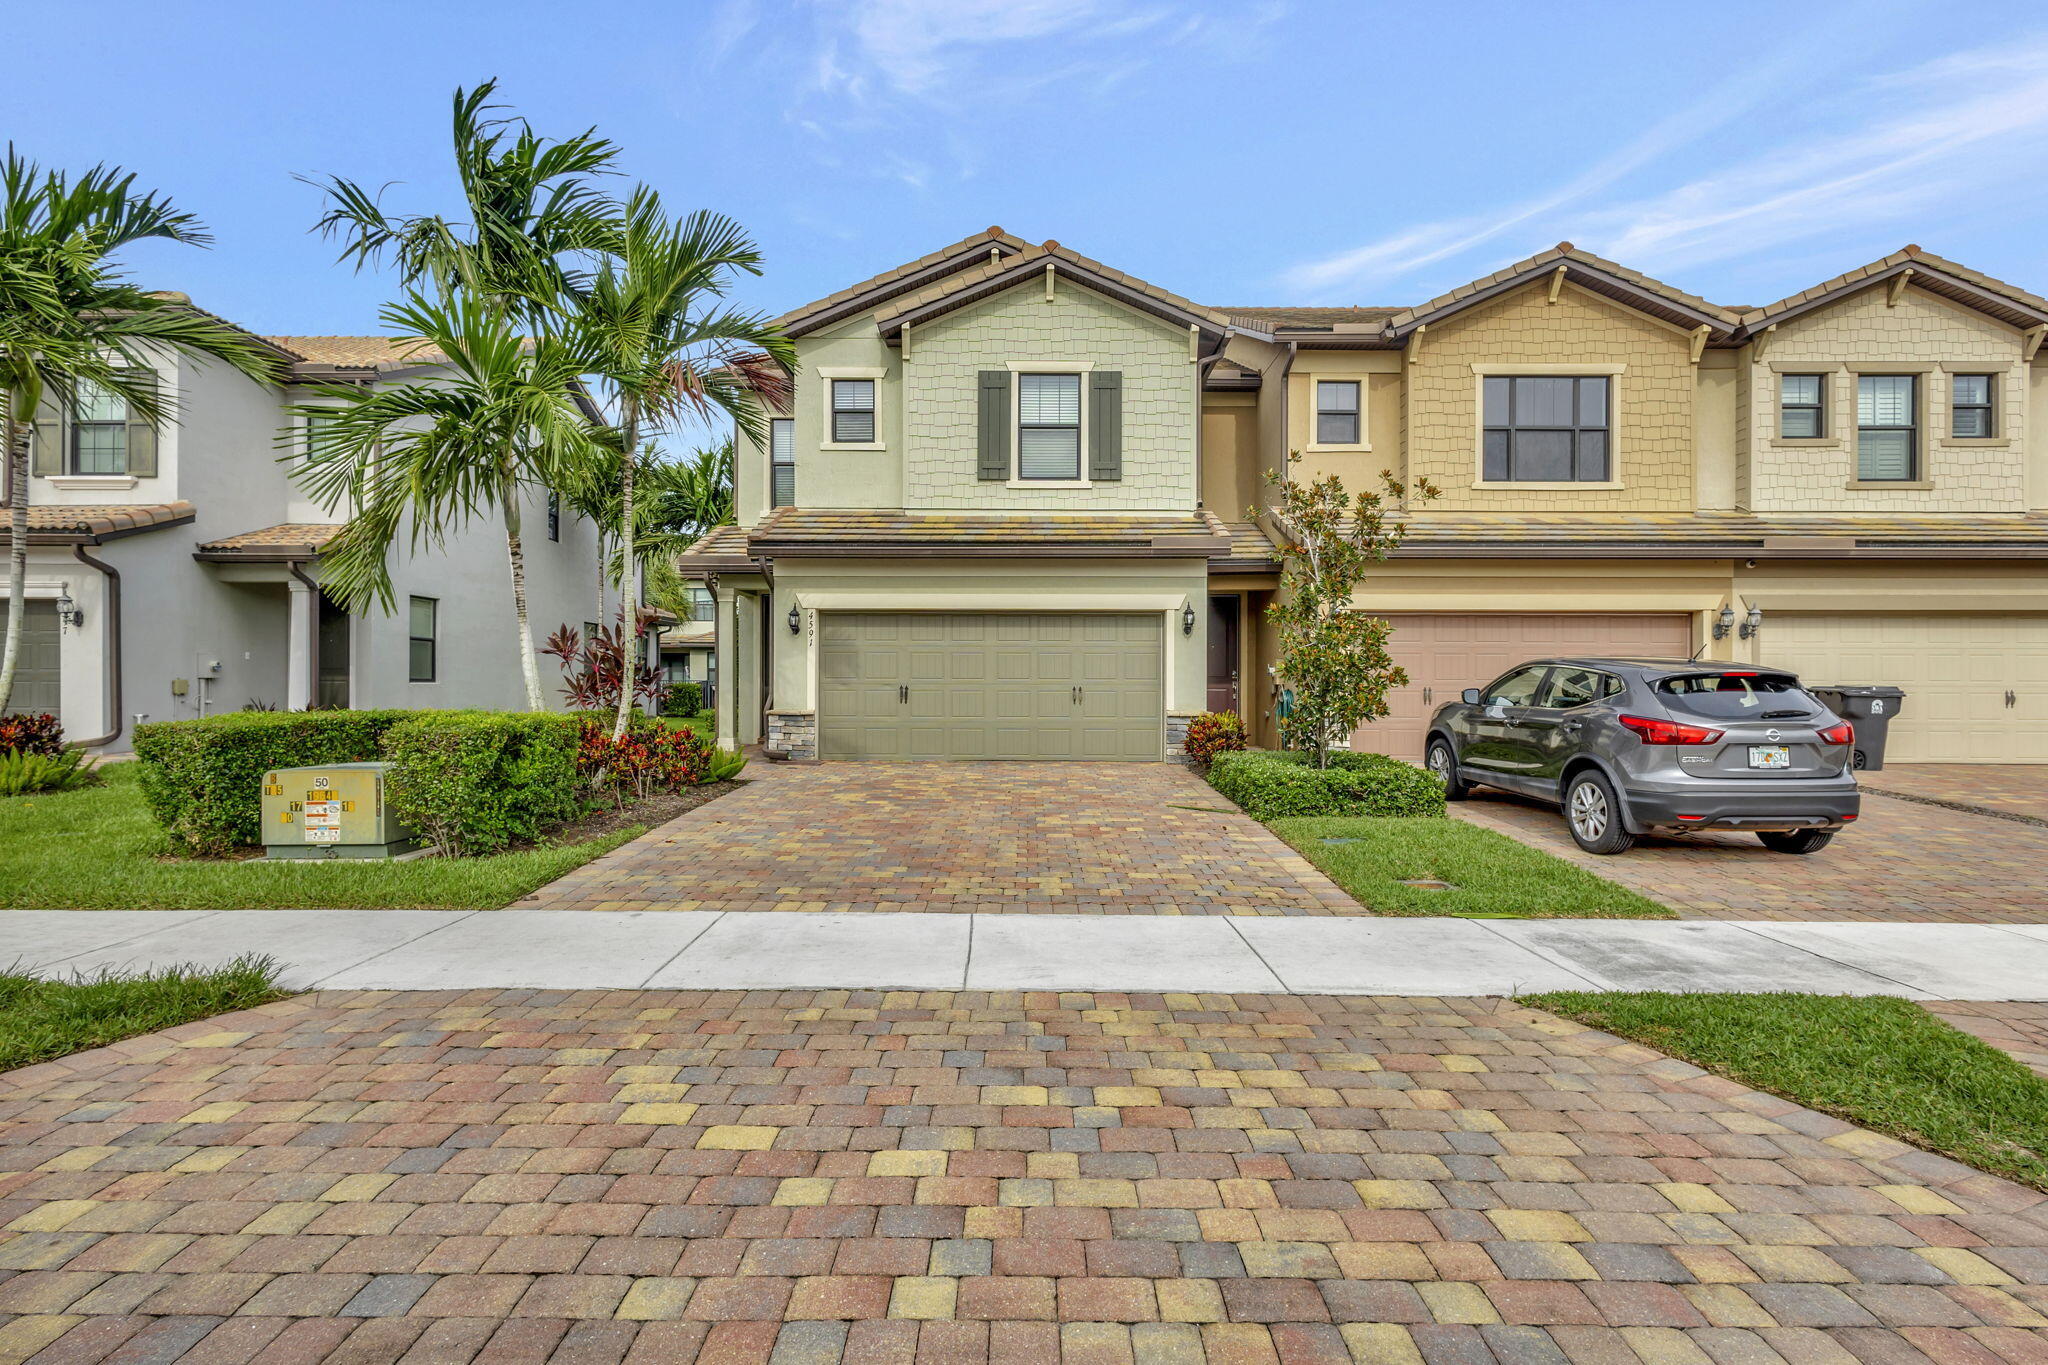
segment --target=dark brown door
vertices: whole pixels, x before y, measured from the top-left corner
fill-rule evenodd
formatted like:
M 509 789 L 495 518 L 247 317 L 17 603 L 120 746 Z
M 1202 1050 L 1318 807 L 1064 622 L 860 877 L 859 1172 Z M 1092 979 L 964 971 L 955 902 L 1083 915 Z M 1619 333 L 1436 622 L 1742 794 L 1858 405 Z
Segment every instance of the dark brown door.
M 1207 709 L 1212 712 L 1225 713 L 1239 711 L 1239 633 L 1240 597 L 1231 595 L 1210 597 L 1207 654 Z
M 350 647 L 351 621 L 346 611 L 322 595 L 320 599 L 316 692 L 315 703 L 322 709 L 336 710 L 350 708 Z

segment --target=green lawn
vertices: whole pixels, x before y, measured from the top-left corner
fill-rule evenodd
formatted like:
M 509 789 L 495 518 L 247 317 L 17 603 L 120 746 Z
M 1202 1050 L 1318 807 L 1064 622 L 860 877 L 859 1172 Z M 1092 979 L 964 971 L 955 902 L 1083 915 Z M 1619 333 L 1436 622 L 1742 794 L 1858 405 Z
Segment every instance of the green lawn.
M 2048 1191 L 2048 1083 L 2003 1052 L 1944 1023 L 1907 1000 L 1889 997 L 1852 998 L 1788 994 L 1679 994 L 1562 992 L 1523 997 L 1522 1002 L 1637 1041 L 1763 1091 Z
M 42 979 L 0 971 L 0 1071 L 25 1066 L 223 1013 L 254 1007 L 283 997 L 267 960 L 245 958 L 221 968 L 198 973 L 175 969 L 130 976 L 105 975 L 81 980 Z
M 673 728 L 692 730 L 707 740 L 715 741 L 715 713 L 711 711 L 702 711 L 693 716 L 686 717 L 666 716 L 660 718 L 663 724 Z
M 1669 908 L 1544 852 L 1487 829 L 1448 818 L 1295 818 L 1270 821 L 1270 827 L 1370 911 L 1384 915 L 1671 918 Z M 1404 886 L 1405 881 L 1428 879 L 1451 883 L 1450 891 Z
M 141 800 L 132 762 L 106 767 L 107 784 L 74 792 L 0 799 L 0 907 L 112 909 L 354 908 L 496 909 L 644 831 L 636 825 L 586 842 L 469 859 L 428 858 L 400 863 L 329 861 L 305 863 L 166 861 L 164 840 Z

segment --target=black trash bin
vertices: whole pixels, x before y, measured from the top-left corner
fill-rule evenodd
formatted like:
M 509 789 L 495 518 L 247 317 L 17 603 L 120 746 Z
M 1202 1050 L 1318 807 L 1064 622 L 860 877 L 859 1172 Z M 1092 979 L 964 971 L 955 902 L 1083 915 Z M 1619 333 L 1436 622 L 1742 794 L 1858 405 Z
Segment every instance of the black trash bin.
M 1852 724 L 1855 732 L 1852 764 L 1855 769 L 1883 769 L 1889 722 L 1899 714 L 1905 694 L 1899 687 L 1888 685 L 1840 685 L 1836 686 L 1809 686 L 1807 690 L 1827 704 L 1835 713 Z

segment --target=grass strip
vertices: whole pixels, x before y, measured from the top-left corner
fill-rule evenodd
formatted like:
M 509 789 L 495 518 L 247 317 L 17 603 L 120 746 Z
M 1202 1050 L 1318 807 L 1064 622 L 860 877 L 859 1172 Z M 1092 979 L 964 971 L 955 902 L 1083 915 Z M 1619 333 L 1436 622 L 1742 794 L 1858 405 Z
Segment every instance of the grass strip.
M 177 967 L 137 974 L 102 973 L 94 976 L 47 979 L 11 971 L 0 973 L 0 1072 L 31 1065 L 220 1014 L 250 1008 L 286 997 L 276 984 L 273 964 L 267 958 L 245 957 L 213 970 Z
M 2048 1082 L 1999 1049 L 1951 1026 L 1909 1001 L 1893 997 L 1842 997 L 1799 994 L 1713 994 L 1555 992 L 1521 997 L 1521 1002 L 1630 1039 L 1753 1087 L 2036 1188 L 2048 1190 Z

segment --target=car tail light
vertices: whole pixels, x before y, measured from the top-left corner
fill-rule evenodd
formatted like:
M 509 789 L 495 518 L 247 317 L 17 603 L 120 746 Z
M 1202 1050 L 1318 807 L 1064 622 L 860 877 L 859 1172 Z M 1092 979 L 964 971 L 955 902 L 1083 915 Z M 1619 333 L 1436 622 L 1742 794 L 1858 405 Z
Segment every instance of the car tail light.
M 1854 735 L 1853 726 L 1847 721 L 1818 731 L 1818 738 L 1824 743 L 1831 745 L 1846 745 L 1852 743 Z
M 1724 732 L 1718 729 L 1683 724 L 1672 721 L 1627 715 L 1618 716 L 1619 723 L 1637 733 L 1642 743 L 1652 745 L 1702 745 L 1715 743 L 1720 740 Z

